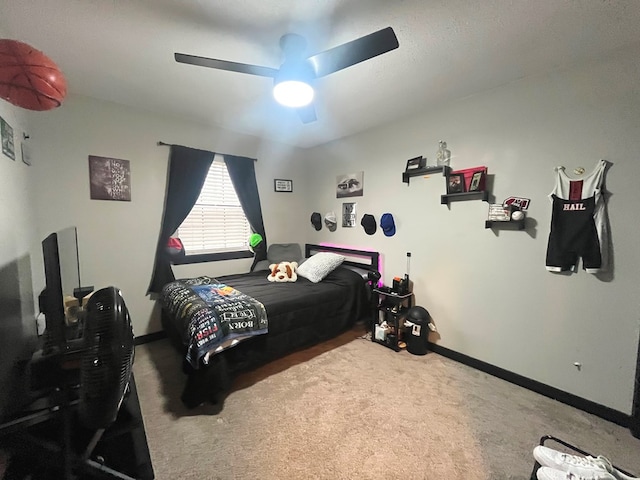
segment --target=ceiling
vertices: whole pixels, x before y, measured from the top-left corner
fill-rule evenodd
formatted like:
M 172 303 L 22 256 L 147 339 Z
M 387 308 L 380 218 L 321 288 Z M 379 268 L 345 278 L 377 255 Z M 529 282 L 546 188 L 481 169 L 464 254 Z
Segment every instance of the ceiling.
M 640 42 L 640 0 L 227 0 L 0 0 L 0 36 L 26 42 L 52 58 L 61 68 L 67 79 L 70 93 L 93 97 L 163 114 L 167 114 L 308 148 L 435 108 L 442 103 L 499 86 L 516 79 L 600 57 L 613 50 Z M 282 60 L 278 38 L 291 31 L 306 37 L 311 55 L 389 26 L 394 27 L 400 48 L 320 79 L 316 89 L 317 122 L 303 125 L 294 111 L 277 105 L 271 96 L 272 80 L 261 77 L 176 63 L 172 54 L 177 52 L 278 68 Z

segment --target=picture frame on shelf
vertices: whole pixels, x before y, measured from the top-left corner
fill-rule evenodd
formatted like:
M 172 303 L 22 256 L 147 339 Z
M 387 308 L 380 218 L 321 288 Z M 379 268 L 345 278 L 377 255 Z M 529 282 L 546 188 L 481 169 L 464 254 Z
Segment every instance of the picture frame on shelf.
M 277 192 L 289 192 L 289 193 L 293 192 L 293 181 L 289 179 L 274 179 L 274 191 Z
M 511 220 L 511 216 L 513 208 L 509 205 L 497 204 L 490 204 L 488 214 L 488 220 L 496 222 L 508 222 Z
M 464 175 L 461 173 L 450 173 L 447 179 L 447 194 L 459 193 L 463 193 L 465 190 L 464 179 Z
M 481 189 L 484 172 L 482 171 L 478 171 L 473 174 L 471 179 L 470 182 L 468 191 L 471 192 L 480 191 Z
M 421 157 L 417 157 L 407 160 L 405 171 L 406 172 L 418 170 L 423 169 L 426 167 L 426 158 L 419 156 Z

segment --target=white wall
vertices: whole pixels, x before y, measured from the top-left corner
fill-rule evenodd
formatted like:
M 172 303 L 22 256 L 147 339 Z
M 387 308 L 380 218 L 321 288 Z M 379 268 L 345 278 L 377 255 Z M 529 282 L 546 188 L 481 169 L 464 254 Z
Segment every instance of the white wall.
M 307 186 L 309 194 L 308 212 L 340 211 L 341 199 L 335 199 L 336 174 L 364 171 L 364 196 L 345 201 L 357 201 L 358 228 L 316 232 L 307 221 L 304 241 L 336 243 L 383 252 L 384 282 L 406 272 L 406 252 L 412 252 L 411 271 L 417 304 L 429 309 L 440 333 L 431 337 L 440 345 L 626 413 L 631 413 L 640 313 L 640 265 L 638 220 L 640 164 L 640 91 L 637 86 L 640 73 L 636 48 L 615 52 L 601 61 L 569 68 L 548 75 L 525 79 L 430 111 L 416 117 L 309 151 Z M 582 271 L 571 276 L 545 272 L 545 256 L 552 208 L 547 196 L 553 187 L 555 165 L 566 165 L 569 172 L 580 165 L 590 171 L 601 157 L 612 162 L 607 185 L 612 194 L 609 206 L 615 257 L 614 274 L 595 277 Z M 423 154 L 433 166 L 439 139 L 446 140 L 452 152 L 453 169 L 485 165 L 493 179 L 492 192 L 497 203 L 512 195 L 531 198 L 526 232 L 484 229 L 489 204 L 478 200 L 454 202 L 448 207 L 439 203 L 445 188 L 443 176 L 413 177 L 409 187 L 401 179 L 407 159 Z M 384 211 L 394 214 L 398 234 L 386 238 L 380 230 L 373 236 L 366 235 L 358 221 L 364 213 L 374 214 L 378 220 Z M 573 362 L 583 364 L 579 371 Z
M 111 103 L 70 96 L 59 109 L 31 115 L 34 165 L 37 185 L 37 236 L 42 239 L 51 232 L 72 225 L 77 226 L 82 284 L 99 288 L 113 284 L 121 289 L 131 314 L 135 332 L 137 336 L 161 330 L 155 305 L 146 294 L 151 274 L 163 207 L 169 148 L 156 145 L 159 140 L 218 152 L 257 158 L 256 171 L 268 242 L 288 241 L 297 234 L 298 226 L 286 220 L 290 207 L 301 201 L 302 191 L 295 188 L 301 181 L 300 151 L 282 145 L 261 141 L 257 138 L 130 109 Z M 88 155 L 130 160 L 132 193 L 130 202 L 91 200 L 89 193 Z M 176 277 L 200 274 L 218 275 L 248 271 L 251 259 L 176 267 Z M 273 178 L 291 178 L 294 182 L 294 194 L 273 193 Z M 42 288 L 43 275 L 34 279 L 35 288 Z
M 32 268 L 33 260 L 30 252 L 36 245 L 34 233 L 34 218 L 32 168 L 22 162 L 21 141 L 27 126 L 24 110 L 15 107 L 4 100 L 0 100 L 0 116 L 13 128 L 15 161 L 0 152 L 0 411 L 7 399 L 9 378 L 13 364 L 26 347 L 28 341 L 35 339 L 36 333 L 34 298 L 32 286 Z

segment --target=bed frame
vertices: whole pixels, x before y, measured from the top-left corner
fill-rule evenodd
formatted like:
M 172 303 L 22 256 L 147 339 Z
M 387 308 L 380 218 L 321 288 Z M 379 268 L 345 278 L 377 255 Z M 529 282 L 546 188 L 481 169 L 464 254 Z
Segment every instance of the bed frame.
M 281 351 L 276 356 L 253 357 L 248 348 L 254 348 L 242 343 L 226 351 L 211 357 L 208 365 L 194 370 L 185 359 L 183 363 L 183 370 L 187 377 L 187 381 L 181 397 L 183 404 L 188 408 L 192 408 L 204 403 L 210 403 L 214 408 L 213 414 L 222 410 L 225 398 L 231 389 L 233 379 L 236 373 L 243 370 L 249 369 L 277 358 L 283 354 L 292 353 L 294 349 Z M 354 318 L 353 322 L 361 319 L 370 314 L 371 298 L 371 292 L 379 276 L 379 253 L 375 252 L 334 246 L 313 244 L 305 244 L 305 258 L 320 252 L 329 252 L 339 254 L 345 257 L 343 265 L 351 268 L 362 274 L 363 283 L 368 287 L 366 301 L 370 305 L 361 312 L 360 318 Z M 163 328 L 174 345 L 179 351 L 185 351 L 180 339 L 180 334 L 176 331 L 163 307 L 162 312 L 162 320 Z M 263 336 L 256 337 L 257 342 L 267 342 L 268 333 Z M 314 340 L 314 343 L 295 348 L 306 348 L 321 340 Z M 341 333 L 332 331 L 328 339 Z M 240 366 L 244 363 L 248 364 L 247 368 Z M 278 339 L 278 335 L 270 338 Z M 239 361 L 238 356 L 242 356 Z
M 379 253 L 377 252 L 368 251 L 332 246 L 313 244 L 305 244 L 305 258 L 308 258 L 312 255 L 319 252 L 327 252 L 336 253 L 345 256 L 344 265 L 363 269 L 371 271 L 379 271 Z

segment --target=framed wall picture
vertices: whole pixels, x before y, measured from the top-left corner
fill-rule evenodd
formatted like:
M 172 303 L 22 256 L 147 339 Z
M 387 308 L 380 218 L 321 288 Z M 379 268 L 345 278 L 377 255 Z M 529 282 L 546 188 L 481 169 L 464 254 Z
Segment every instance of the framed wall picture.
M 293 184 L 292 180 L 286 179 L 274 179 L 274 191 L 277 192 L 293 192 Z
M 131 201 L 131 195 L 130 162 L 126 160 L 94 156 L 89 156 L 90 194 L 90 199 L 104 200 Z
M 2 153 L 7 156 L 13 160 L 15 160 L 14 137 L 14 133 L 13 129 L 4 119 L 0 117 L 0 130 L 2 149 Z
M 336 177 L 336 198 L 352 197 L 357 196 L 363 196 L 363 182 L 364 172 L 354 172 L 356 173 L 351 173 L 340 175 Z
M 342 227 L 356 227 L 356 203 L 342 203 Z
M 453 174 L 449 174 L 447 178 L 447 194 L 460 193 L 464 192 L 464 175 L 461 173 L 457 173 Z
M 482 190 L 481 189 L 484 172 L 480 171 L 478 171 L 473 174 L 469 186 L 469 192 L 478 191 Z

